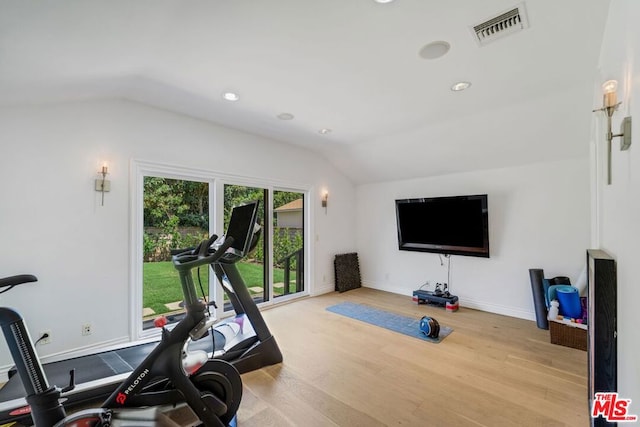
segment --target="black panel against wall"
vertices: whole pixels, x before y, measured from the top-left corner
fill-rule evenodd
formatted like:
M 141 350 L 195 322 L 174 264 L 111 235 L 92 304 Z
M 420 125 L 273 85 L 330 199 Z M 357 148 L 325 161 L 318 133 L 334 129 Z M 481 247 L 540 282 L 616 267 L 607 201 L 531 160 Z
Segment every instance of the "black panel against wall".
M 335 256 L 334 264 L 335 270 L 335 290 L 341 292 L 361 287 L 361 281 L 358 257 L 357 253 L 348 253 L 346 254 L 340 254 Z
M 589 371 L 589 398 L 590 408 L 592 407 L 594 395 L 598 392 L 617 392 L 617 277 L 615 260 L 604 251 L 589 249 L 587 253 L 588 279 L 588 330 L 589 334 L 588 349 Z M 592 426 L 612 426 L 603 417 L 592 419 Z

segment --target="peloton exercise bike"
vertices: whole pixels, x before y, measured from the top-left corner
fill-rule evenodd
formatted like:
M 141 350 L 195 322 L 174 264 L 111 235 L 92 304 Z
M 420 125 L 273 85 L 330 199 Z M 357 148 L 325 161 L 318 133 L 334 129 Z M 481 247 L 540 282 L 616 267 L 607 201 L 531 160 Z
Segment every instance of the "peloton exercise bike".
M 35 365 L 22 366 L 22 354 L 13 355 L 19 375 L 13 375 L 8 385 L 20 378 L 29 378 L 35 368 L 39 388 L 34 389 L 33 380 L 18 391 L 18 398 L 0 403 L 0 425 L 15 423 L 31 424 L 29 405 L 37 407 L 40 397 L 24 399 L 20 396 L 40 395 L 46 392 L 48 401 L 57 400 L 50 395 L 61 394 L 57 388 L 50 393 L 46 376 L 48 366 L 58 377 L 55 383 L 67 383 L 69 371 L 61 378 L 62 367 L 88 366 L 100 372 L 96 364 L 119 360 L 123 367 L 121 372 L 115 372 L 114 364 L 109 362 L 109 367 L 114 369 L 113 375 L 73 385 L 73 374 L 70 386 L 63 389 L 64 407 L 70 410 L 108 396 L 102 407 L 100 417 L 119 421 L 117 425 L 143 425 L 141 419 L 162 416 L 162 409 L 180 402 L 190 406 L 204 425 L 231 425 L 241 397 L 241 379 L 235 375 L 282 361 L 282 355 L 248 291 L 234 264 L 247 254 L 258 241 L 256 218 L 258 201 L 234 208 L 226 238 L 216 239 L 215 235 L 194 249 L 173 256 L 174 265 L 179 272 L 187 310 L 185 317 L 171 330 L 163 329 L 161 342 L 132 346 L 121 349 L 44 365 L 43 373 L 29 339 L 25 345 Z M 208 317 L 206 307 L 197 297 L 191 269 L 210 264 L 223 286 L 237 315 L 214 326 Z M 22 322 L 18 314 L 8 309 L 1 309 L 0 322 L 6 334 Z M 0 280 L 0 287 L 36 280 L 33 276 L 18 276 Z M 160 376 L 153 370 L 145 371 L 152 360 L 162 366 Z M 127 408 L 140 406 L 153 407 L 145 411 L 121 411 L 121 406 Z M 211 340 L 200 339 L 208 333 L 214 341 L 213 346 L 201 345 Z M 60 408 L 52 404 L 54 415 L 46 415 L 60 418 Z M 194 340 L 188 347 L 183 345 L 189 335 Z M 33 417 L 37 425 L 49 425 L 38 420 L 34 410 Z M 163 371 L 169 366 L 174 366 L 170 375 Z M 180 360 L 176 359 L 176 348 L 180 349 Z M 127 417 L 139 418 L 130 424 Z M 104 425 L 99 417 L 94 425 Z M 163 425 L 155 420 L 147 425 Z M 171 359 L 164 354 L 172 351 Z M 203 350 L 189 351 L 200 346 Z M 198 396 L 192 390 L 195 385 Z M 7 341 L 13 340 L 11 333 Z
M 191 269 L 201 265 L 207 265 L 222 257 L 234 241 L 230 238 L 211 255 L 208 249 L 210 241 L 201 243 L 197 254 L 178 255 L 173 258 L 174 266 L 178 269 L 183 287 L 187 315 L 171 330 L 163 328 L 161 341 L 127 379 L 119 385 L 99 408 L 84 410 L 68 417 L 61 401 L 62 393 L 74 390 L 73 372 L 69 386 L 63 389 L 51 386 L 41 366 L 23 320 L 17 311 L 0 306 L 0 324 L 26 392 L 26 400 L 29 405 L 34 424 L 41 427 L 76 426 L 98 427 L 115 426 L 176 425 L 166 414 L 179 404 L 187 404 L 204 426 L 227 426 L 233 421 L 242 396 L 242 383 L 239 372 L 228 362 L 218 359 L 210 359 L 205 351 L 185 352 L 185 343 L 190 339 L 198 339 L 203 336 L 202 325 L 206 324 L 206 305 L 197 299 L 191 276 Z M 35 276 L 23 275 L 1 279 L 0 286 L 12 287 L 22 283 L 36 281 Z

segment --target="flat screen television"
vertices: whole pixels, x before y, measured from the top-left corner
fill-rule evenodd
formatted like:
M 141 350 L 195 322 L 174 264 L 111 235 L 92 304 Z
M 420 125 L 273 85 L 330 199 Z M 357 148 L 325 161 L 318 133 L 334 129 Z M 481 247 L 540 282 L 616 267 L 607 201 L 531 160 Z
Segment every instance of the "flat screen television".
M 422 198 L 396 200 L 396 211 L 398 244 L 400 250 L 430 252 L 434 253 L 483 257 L 489 257 L 488 204 L 487 194 L 462 196 Z

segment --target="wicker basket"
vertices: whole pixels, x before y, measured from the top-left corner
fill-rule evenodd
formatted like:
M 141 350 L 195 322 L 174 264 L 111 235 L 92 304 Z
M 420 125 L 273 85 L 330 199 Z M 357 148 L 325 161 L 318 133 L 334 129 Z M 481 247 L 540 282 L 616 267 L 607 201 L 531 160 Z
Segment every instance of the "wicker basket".
M 586 351 L 587 349 L 587 331 L 586 326 L 582 325 L 576 326 L 568 325 L 564 323 L 556 321 L 549 321 L 550 341 L 552 344 L 556 344 L 574 348 Z

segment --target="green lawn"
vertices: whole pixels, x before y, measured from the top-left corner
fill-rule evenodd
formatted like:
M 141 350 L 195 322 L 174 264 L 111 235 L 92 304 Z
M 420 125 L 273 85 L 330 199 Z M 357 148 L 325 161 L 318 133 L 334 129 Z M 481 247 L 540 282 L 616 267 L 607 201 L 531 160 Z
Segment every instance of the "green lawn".
M 144 290 L 143 295 L 143 307 L 152 308 L 158 315 L 169 311 L 163 304 L 170 302 L 181 301 L 183 296 L 178 274 L 171 262 L 145 262 L 143 269 Z M 241 262 L 236 265 L 247 287 L 263 287 L 263 264 Z M 211 269 L 200 267 L 200 275 L 205 291 L 207 290 L 208 276 Z M 274 283 L 281 283 L 284 279 L 284 269 L 273 269 Z M 201 293 L 198 284 L 197 274 L 194 270 L 194 278 L 199 296 Z M 274 287 L 275 294 L 282 294 L 283 288 Z M 290 281 L 295 281 L 295 271 L 291 271 Z

